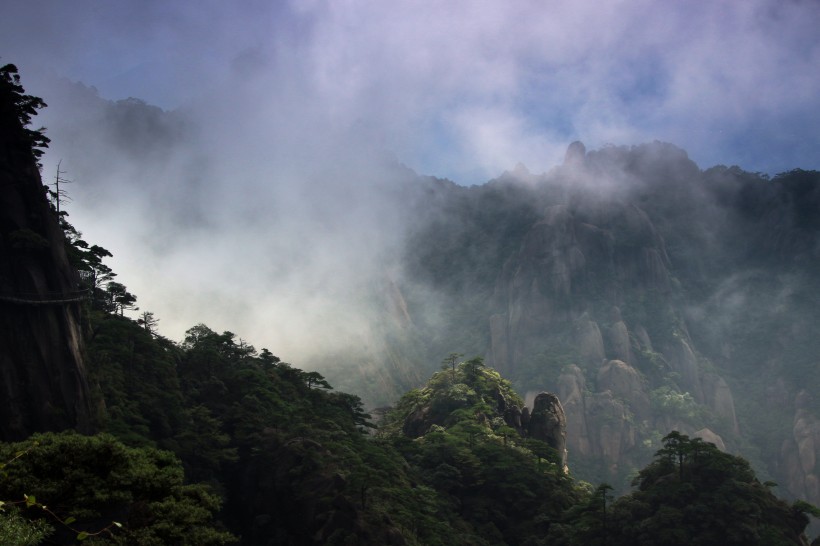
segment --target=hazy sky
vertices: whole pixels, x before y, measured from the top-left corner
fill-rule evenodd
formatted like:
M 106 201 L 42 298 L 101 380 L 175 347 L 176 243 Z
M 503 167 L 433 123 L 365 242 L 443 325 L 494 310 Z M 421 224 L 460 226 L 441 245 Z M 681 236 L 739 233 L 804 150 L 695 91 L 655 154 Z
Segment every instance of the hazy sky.
M 450 177 L 462 183 L 480 183 L 520 161 L 539 173 L 559 160 L 566 143 L 579 138 L 592 148 L 608 143 L 629 144 L 655 139 L 672 142 L 686 149 L 701 166 L 723 163 L 773 173 L 797 167 L 820 168 L 820 2 L 785 0 L 703 1 L 522 1 L 500 2 L 343 0 L 323 2 L 112 0 L 12 0 L 5 2 L 0 27 L 0 56 L 18 64 L 29 82 L 50 71 L 95 86 L 106 99 L 136 97 L 169 109 L 236 90 L 238 96 L 250 89 L 265 115 L 280 105 L 263 103 L 281 96 L 285 87 L 325 122 L 348 131 L 351 127 L 396 153 L 401 160 L 422 171 Z
M 460 1 L 307 0 L 298 2 L 259 0 L 6 0 L 0 19 L 0 61 L 18 64 L 26 89 L 52 105 L 39 121 L 56 130 L 43 173 L 50 173 L 59 158 L 74 178 L 72 219 L 89 240 L 115 252 L 113 265 L 145 309 L 157 312 L 163 332 L 175 339 L 197 321 L 232 330 L 288 359 L 317 336 L 300 334 L 330 324 L 342 338 L 362 331 L 349 306 L 396 242 L 389 233 L 401 221 L 375 197 L 380 171 L 369 159 L 386 153 L 421 173 L 450 178 L 461 184 L 480 184 L 521 162 L 538 174 L 560 163 L 568 142 L 581 139 L 589 148 L 662 140 L 682 146 L 703 169 L 720 163 L 773 174 L 794 168 L 820 169 L 820 2 L 815 0 L 547 1 L 466 2 Z M 139 98 L 196 122 L 191 142 L 171 148 L 162 160 L 132 164 L 99 141 L 81 158 L 64 156 L 60 121 L 76 115 L 53 82 L 55 75 L 96 87 L 103 99 Z M 88 162 L 101 165 L 98 173 L 89 173 Z

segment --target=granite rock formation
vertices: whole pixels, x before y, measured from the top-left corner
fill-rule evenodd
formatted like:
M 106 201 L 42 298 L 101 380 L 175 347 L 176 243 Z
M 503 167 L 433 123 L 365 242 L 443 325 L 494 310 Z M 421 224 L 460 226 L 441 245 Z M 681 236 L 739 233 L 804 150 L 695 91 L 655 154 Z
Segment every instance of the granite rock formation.
M 637 201 L 627 196 L 614 197 L 587 188 L 607 186 L 592 179 L 604 175 L 588 165 L 583 146 L 576 142 L 569 148 L 562 172 L 571 183 L 561 204 L 547 205 L 522 240 L 518 251 L 509 258 L 497 280 L 493 300 L 494 314 L 489 318 L 490 345 L 487 362 L 508 377 L 544 377 L 544 383 L 532 387 L 556 389 L 566 411 L 567 443 L 570 460 L 599 461 L 600 479 L 616 481 L 643 464 L 655 448 L 659 437 L 674 428 L 690 435 L 716 420 L 722 428 L 715 433 L 734 438 L 739 432 L 733 397 L 727 382 L 706 362 L 689 334 L 679 287 L 664 239 L 653 221 Z

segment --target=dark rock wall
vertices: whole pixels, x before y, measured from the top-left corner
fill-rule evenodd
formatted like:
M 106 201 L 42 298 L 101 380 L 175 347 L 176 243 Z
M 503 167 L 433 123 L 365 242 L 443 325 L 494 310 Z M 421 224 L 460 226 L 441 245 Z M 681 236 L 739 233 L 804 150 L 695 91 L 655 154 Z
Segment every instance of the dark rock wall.
M 37 431 L 76 428 L 81 431 L 91 431 L 92 423 L 89 390 L 82 359 L 83 347 L 80 323 L 80 297 L 77 271 L 68 263 L 63 233 L 48 203 L 35 159 L 28 147 L 3 137 L 0 141 L 0 440 L 17 440 Z

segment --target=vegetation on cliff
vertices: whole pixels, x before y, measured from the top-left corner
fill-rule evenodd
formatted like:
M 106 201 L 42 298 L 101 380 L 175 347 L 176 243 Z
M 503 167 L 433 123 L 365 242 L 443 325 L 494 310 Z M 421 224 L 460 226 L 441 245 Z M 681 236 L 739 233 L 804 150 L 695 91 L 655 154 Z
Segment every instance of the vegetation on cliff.
M 672 546 L 692 544 L 717 545 L 783 545 L 804 544 L 803 531 L 809 522 L 809 514 L 817 514 L 817 509 L 802 502 L 789 504 L 775 496 L 770 489 L 775 483 L 759 483 L 747 460 L 720 451 L 712 444 L 673 431 L 663 438 L 663 447 L 656 453 L 653 461 L 638 473 L 633 482 L 636 490 L 613 501 L 603 486 L 581 504 L 574 506 L 566 515 L 566 519 L 553 529 L 551 535 L 556 545 L 598 545 L 625 546 L 663 544 Z

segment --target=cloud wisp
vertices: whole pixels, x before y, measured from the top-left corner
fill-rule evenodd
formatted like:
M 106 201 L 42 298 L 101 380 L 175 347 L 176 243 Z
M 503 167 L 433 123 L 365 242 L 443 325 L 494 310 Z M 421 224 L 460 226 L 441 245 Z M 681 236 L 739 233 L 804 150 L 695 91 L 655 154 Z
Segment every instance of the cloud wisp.
M 394 195 L 384 157 L 391 156 L 421 172 L 452 178 L 462 184 L 481 183 L 522 162 L 535 174 L 559 164 L 569 141 L 581 139 L 591 148 L 659 139 L 684 147 L 701 166 L 738 163 L 748 170 L 776 172 L 796 167 L 817 168 L 820 86 L 820 44 L 816 31 L 820 8 L 812 1 L 687 2 L 686 6 L 647 0 L 619 2 L 379 2 L 372 0 L 287 2 L 112 2 L 32 0 L 12 3 L 0 24 L 0 55 L 19 66 L 29 92 L 44 97 L 51 106 L 42 117 L 54 142 L 43 172 L 47 177 L 59 159 L 75 180 L 72 219 L 88 238 L 115 252 L 114 266 L 145 308 L 156 313 L 166 334 L 177 339 L 195 320 L 232 330 L 291 359 L 362 332 L 363 292 L 390 266 L 409 220 Z M 136 118 L 129 118 L 88 91 L 54 82 L 61 77 L 95 86 L 104 99 L 140 98 L 164 109 L 153 122 L 141 125 L 146 109 L 135 103 Z

